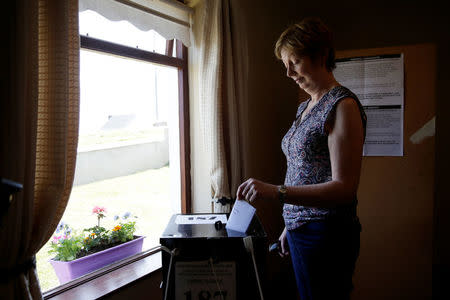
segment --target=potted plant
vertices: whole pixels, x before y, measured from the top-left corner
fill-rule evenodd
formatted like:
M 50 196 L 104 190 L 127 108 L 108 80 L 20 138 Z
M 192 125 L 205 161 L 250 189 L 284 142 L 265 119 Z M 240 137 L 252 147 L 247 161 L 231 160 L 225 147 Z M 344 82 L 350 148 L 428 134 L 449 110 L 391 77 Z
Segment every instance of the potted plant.
M 122 217 L 114 216 L 115 225 L 110 231 L 100 225 L 100 220 L 106 216 L 106 208 L 95 206 L 92 212 L 97 215 L 98 222 L 96 226 L 77 232 L 71 229 L 69 225 L 62 222 L 58 225 L 52 241 L 50 244 L 51 248 L 50 253 L 57 254 L 50 261 L 61 284 L 69 281 L 107 265 L 135 254 L 141 252 L 144 236 L 134 236 L 136 222 L 128 211 Z

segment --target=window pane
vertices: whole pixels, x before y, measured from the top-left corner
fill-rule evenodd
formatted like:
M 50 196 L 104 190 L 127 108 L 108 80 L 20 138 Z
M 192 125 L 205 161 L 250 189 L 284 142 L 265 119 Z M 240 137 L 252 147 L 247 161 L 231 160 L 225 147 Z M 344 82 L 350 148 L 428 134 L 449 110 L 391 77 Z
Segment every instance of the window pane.
M 113 218 L 116 214 L 120 217 L 127 212 L 136 216 L 137 230 L 134 235 L 145 235 L 144 250 L 159 245 L 159 239 L 171 215 L 180 212 L 180 182 L 178 100 L 178 70 L 174 68 L 87 50 L 80 50 L 80 80 L 81 88 L 79 142 L 74 184 L 67 208 L 61 220 L 77 231 L 96 226 L 98 221 L 92 210 L 95 206 L 106 207 L 106 217 L 100 220 L 100 225 L 111 231 L 117 223 Z M 54 256 L 47 253 L 50 241 L 37 254 L 38 272 L 41 286 L 44 291 L 60 285 L 48 260 Z
M 102 180 L 107 181 L 94 190 L 99 205 L 112 207 L 109 215 L 113 214 L 112 208 L 116 206 L 121 212 L 131 211 L 137 214 L 146 213 L 138 218 L 139 232 L 147 236 L 146 241 L 151 247 L 159 243 L 159 236 L 173 210 L 170 195 L 170 167 L 179 168 L 179 164 L 172 165 L 169 148 L 175 138 L 171 138 L 178 130 L 178 120 L 169 116 L 178 116 L 178 76 L 176 68 L 158 65 L 86 50 L 81 50 L 81 87 L 80 132 L 74 192 L 71 197 L 79 195 L 79 201 L 86 203 L 89 190 L 85 185 L 91 185 Z
M 80 13 L 79 16 L 79 29 L 80 35 L 86 35 L 91 37 L 108 41 L 119 44 L 154 52 L 165 55 L 166 39 L 153 30 L 144 32 L 140 30 L 133 25 L 126 21 L 110 21 L 94 11 L 87 10 Z

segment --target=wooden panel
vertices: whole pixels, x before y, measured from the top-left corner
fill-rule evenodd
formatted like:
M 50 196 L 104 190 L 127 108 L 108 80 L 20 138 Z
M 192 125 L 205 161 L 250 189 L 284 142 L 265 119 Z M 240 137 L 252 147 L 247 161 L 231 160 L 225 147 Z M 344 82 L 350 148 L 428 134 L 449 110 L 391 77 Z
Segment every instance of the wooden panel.
M 361 236 L 361 250 L 355 274 L 353 299 L 427 299 L 431 298 L 434 183 L 435 143 L 434 136 L 424 139 L 420 144 L 413 144 L 409 137 L 435 116 L 436 93 L 435 89 L 436 75 L 436 48 L 429 44 L 421 44 L 386 48 L 342 51 L 337 52 L 337 58 L 404 53 L 405 87 L 404 136 L 404 157 L 363 157 L 361 180 L 358 193 L 359 201 L 358 211 L 363 228 Z
M 188 68 L 188 49 L 178 40 L 176 40 L 176 52 L 177 58 L 181 59 L 184 63 L 183 67 L 178 69 L 178 76 L 179 106 L 180 141 L 181 186 L 181 213 L 192 213 L 191 196 L 191 166 L 190 161 L 191 157 L 190 152 L 190 127 L 189 104 L 189 91 Z
M 154 282 L 152 287 L 147 284 L 148 292 L 152 291 L 155 295 L 154 300 L 159 296 L 153 292 L 161 293 L 159 286 L 161 275 L 160 269 L 161 267 L 161 257 L 160 250 L 150 249 L 150 250 L 119 262 L 110 265 L 67 283 L 45 293 L 43 299 L 62 300 L 74 300 L 97 299 L 101 297 L 105 297 L 105 299 L 109 299 L 109 295 L 113 296 L 122 294 L 124 290 L 128 290 L 142 281 L 146 281 L 147 283 Z M 147 295 L 132 299 L 148 299 Z
M 171 66 L 178 68 L 182 68 L 186 63 L 181 59 L 168 56 L 144 50 L 140 49 L 136 49 L 131 47 L 118 44 L 94 38 L 80 35 L 80 40 L 81 48 L 97 51 L 104 52 L 115 55 L 142 60 L 153 63 Z

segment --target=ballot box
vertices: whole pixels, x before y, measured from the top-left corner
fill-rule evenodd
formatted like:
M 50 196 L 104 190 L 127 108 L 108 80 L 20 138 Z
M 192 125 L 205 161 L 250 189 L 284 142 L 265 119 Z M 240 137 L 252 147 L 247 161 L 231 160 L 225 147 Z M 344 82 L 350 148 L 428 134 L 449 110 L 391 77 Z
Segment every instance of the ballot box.
M 167 299 L 184 300 L 226 300 L 261 299 L 259 286 L 264 287 L 266 267 L 266 258 L 268 250 L 267 236 L 257 216 L 255 215 L 246 233 L 231 231 L 226 229 L 225 224 L 215 221 L 221 218 L 228 218 L 228 215 L 218 214 L 210 214 L 206 215 L 198 214 L 188 215 L 176 214 L 171 217 L 165 230 L 160 239 L 160 244 L 166 249 L 162 253 L 162 262 L 163 280 L 162 284 L 163 298 L 167 294 Z

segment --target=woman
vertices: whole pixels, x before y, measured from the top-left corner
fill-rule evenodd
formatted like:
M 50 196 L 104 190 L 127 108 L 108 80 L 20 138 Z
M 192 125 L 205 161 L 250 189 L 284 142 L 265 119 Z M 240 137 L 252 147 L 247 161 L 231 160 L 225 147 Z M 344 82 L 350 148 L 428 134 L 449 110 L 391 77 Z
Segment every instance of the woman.
M 350 299 L 350 293 L 353 287 L 352 278 L 356 260 L 359 254 L 359 237 L 361 228 L 356 213 L 357 200 L 356 195 L 359 182 L 363 145 L 365 136 L 366 117 L 357 96 L 337 82 L 332 72 L 335 67 L 334 50 L 330 31 L 319 19 L 307 18 L 301 22 L 291 26 L 283 32 L 276 43 L 275 54 L 283 63 L 287 71 L 287 76 L 294 80 L 299 87 L 310 95 L 309 99 L 299 105 L 296 116 L 292 126 L 282 140 L 282 149 L 287 159 L 287 171 L 284 185 L 277 186 L 254 179 L 250 179 L 240 185 L 237 192 L 237 198 L 249 201 L 269 200 L 282 201 L 285 227 L 279 239 L 281 244 L 280 256 L 290 254 L 301 299 Z

